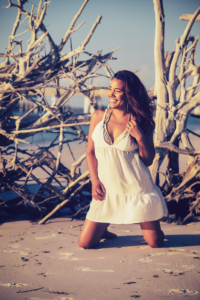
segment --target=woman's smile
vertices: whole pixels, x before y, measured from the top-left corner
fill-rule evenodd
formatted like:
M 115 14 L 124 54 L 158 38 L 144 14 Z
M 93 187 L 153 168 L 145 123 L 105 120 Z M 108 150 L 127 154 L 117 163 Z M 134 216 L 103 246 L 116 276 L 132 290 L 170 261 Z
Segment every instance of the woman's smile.
M 110 99 L 110 102 L 115 103 L 118 101 L 115 99 Z

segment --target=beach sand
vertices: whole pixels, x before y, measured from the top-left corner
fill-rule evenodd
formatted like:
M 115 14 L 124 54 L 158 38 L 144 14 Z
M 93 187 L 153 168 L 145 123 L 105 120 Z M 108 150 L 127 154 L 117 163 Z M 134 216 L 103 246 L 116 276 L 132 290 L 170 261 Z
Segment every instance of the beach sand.
M 25 300 L 41 300 L 45 299 L 66 300 L 112 300 L 136 298 L 145 299 L 183 299 L 187 297 L 191 299 L 200 299 L 200 223 L 196 222 L 186 225 L 180 225 L 160 223 L 165 234 L 165 240 L 162 248 L 152 249 L 144 242 L 139 224 L 125 225 L 110 225 L 110 230 L 119 236 L 112 240 L 103 240 L 95 249 L 85 250 L 78 248 L 78 237 L 84 221 L 70 219 L 62 212 L 61 217 L 49 219 L 45 225 L 39 225 L 26 220 L 26 216 L 21 216 L 17 219 L 7 221 L 0 226 L 0 249 L 1 253 L 0 272 L 0 300 L 10 300 L 14 299 Z M 71 146 L 77 160 L 86 149 L 86 145 L 78 145 L 77 143 Z M 73 160 L 66 146 L 62 156 L 62 163 L 70 166 Z M 181 167 L 184 171 L 187 160 L 187 156 L 181 155 Z M 81 172 L 87 169 L 85 161 Z M 198 150 L 198 138 L 194 142 Z M 161 170 L 165 168 L 164 163 Z
M 26 220 L 3 223 L 0 228 L 1 254 L 0 277 L 0 300 L 20 299 L 37 300 L 49 299 L 72 300 L 83 300 L 87 299 L 100 300 L 128 299 L 132 298 L 149 299 L 182 299 L 190 295 L 190 299 L 200 299 L 200 223 L 192 223 L 188 225 L 180 226 L 164 223 L 160 223 L 165 234 L 165 240 L 162 248 L 151 248 L 144 242 L 139 224 L 127 225 L 110 225 L 110 230 L 119 236 L 112 240 L 103 240 L 93 249 L 85 250 L 78 248 L 78 238 L 83 222 L 78 220 L 70 221 L 70 219 L 62 217 L 50 220 L 44 225 L 38 225 Z

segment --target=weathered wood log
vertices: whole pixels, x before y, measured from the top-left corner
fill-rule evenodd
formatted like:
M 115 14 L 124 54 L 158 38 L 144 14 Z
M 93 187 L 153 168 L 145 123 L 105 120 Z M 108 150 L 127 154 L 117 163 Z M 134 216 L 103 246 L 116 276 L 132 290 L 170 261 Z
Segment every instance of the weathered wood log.
M 43 224 L 52 216 L 65 205 L 70 203 L 70 201 L 72 201 L 75 195 L 82 190 L 85 186 L 86 185 L 89 183 L 90 183 L 90 179 L 87 180 L 72 193 L 69 198 L 65 200 L 60 204 L 57 205 L 54 210 L 53 210 L 40 221 L 39 222 L 38 224 Z M 86 174 L 83 174 L 80 179 L 78 177 L 77 182 L 78 182 L 82 180 L 84 178 L 89 175 L 89 172 L 86 172 Z
M 166 194 L 165 198 L 167 202 L 169 210 L 169 215 L 174 216 L 173 221 L 179 224 L 185 224 L 190 221 L 195 220 L 200 220 L 200 192 L 199 194 L 200 186 L 200 157 L 196 157 L 194 161 L 187 167 L 186 171 L 181 174 L 173 174 L 173 176 L 168 176 L 169 185 L 172 187 L 170 191 L 164 191 L 164 194 Z

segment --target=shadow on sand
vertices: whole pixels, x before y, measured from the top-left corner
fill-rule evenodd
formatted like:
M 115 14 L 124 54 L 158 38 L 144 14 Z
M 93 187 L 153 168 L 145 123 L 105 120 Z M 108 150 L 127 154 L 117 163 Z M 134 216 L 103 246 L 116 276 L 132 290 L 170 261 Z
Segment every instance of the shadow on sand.
M 120 236 L 116 238 L 109 240 L 103 240 L 96 246 L 92 249 L 114 248 L 118 248 L 134 246 L 144 246 L 148 244 L 144 241 L 144 240 L 142 235 L 136 236 L 138 235 L 134 236 Z M 186 234 L 182 234 L 184 235 L 165 235 L 165 239 L 162 248 L 166 248 L 196 246 L 200 246 L 200 235 L 196 234 L 197 235 L 191 234 L 192 235 Z

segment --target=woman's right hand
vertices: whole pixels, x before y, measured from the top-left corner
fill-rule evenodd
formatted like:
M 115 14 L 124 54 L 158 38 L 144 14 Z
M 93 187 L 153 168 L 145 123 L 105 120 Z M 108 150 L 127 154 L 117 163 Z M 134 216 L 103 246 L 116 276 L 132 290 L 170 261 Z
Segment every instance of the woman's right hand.
M 92 196 L 95 200 L 99 200 L 101 201 L 105 199 L 105 197 L 106 191 L 104 186 L 100 180 L 98 179 L 92 182 Z

